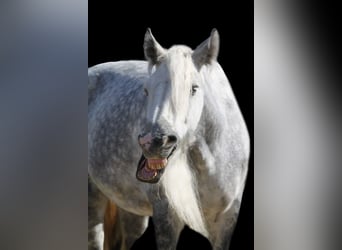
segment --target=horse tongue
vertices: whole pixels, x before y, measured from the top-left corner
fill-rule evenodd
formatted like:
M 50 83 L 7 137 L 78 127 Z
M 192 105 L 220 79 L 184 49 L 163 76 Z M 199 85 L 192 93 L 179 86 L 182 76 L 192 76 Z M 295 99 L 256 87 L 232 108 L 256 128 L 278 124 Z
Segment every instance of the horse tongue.
M 149 180 L 153 178 L 157 175 L 157 170 L 154 170 L 147 167 L 148 165 L 149 164 L 145 164 L 143 168 L 142 168 L 140 172 L 143 178 L 147 180 Z
M 148 162 L 146 158 L 142 157 L 138 165 L 138 169 L 137 174 L 138 179 L 146 181 L 149 181 L 153 179 L 157 174 L 157 170 L 152 169 L 148 168 Z

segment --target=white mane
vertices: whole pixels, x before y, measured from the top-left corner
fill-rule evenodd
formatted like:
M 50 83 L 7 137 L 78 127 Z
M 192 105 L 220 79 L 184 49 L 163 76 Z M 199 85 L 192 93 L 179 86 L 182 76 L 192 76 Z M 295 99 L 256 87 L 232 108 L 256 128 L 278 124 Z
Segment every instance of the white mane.
M 205 236 L 208 236 L 208 233 L 200 204 L 198 198 L 197 183 L 195 177 L 192 172 L 188 163 L 186 155 L 182 152 L 178 152 L 172 159 L 168 167 L 165 172 L 164 177 L 162 182 L 165 189 L 166 195 L 170 204 L 180 219 L 191 228 Z
M 189 227 L 202 234 L 207 236 L 208 234 L 200 205 L 198 199 L 197 185 L 196 180 L 188 164 L 188 161 L 186 156 L 181 148 L 171 160 L 164 176 L 163 183 L 167 197 L 172 207 L 180 219 L 184 221 Z M 178 119 L 184 122 L 188 114 L 191 95 L 190 91 L 194 82 L 194 73 L 196 69 L 193 63 L 191 53 L 192 53 L 191 49 L 185 46 L 174 46 L 167 52 L 166 64 L 169 71 L 171 83 L 171 89 L 172 93 L 171 98 L 171 109 Z

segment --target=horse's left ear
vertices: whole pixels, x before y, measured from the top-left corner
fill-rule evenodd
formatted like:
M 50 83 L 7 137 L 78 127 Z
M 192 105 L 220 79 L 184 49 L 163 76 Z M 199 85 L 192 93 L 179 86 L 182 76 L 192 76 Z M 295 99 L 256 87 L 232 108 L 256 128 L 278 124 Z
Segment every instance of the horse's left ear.
M 219 35 L 217 30 L 213 29 L 209 38 L 199 45 L 194 51 L 192 55 L 193 59 L 194 62 L 198 69 L 199 69 L 205 64 L 209 64 L 217 60 L 218 53 L 219 51 Z

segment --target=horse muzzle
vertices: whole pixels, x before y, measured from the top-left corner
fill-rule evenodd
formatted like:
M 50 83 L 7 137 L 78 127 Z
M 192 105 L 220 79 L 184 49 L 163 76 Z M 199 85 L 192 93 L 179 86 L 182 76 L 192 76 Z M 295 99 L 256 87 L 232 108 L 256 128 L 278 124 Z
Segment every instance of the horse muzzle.
M 143 182 L 153 183 L 157 183 L 160 179 L 168 163 L 168 159 L 169 159 L 176 148 L 177 142 L 177 136 L 173 135 L 166 135 L 154 136 L 150 133 L 143 135 L 142 137 L 141 134 L 138 138 L 139 145 L 141 146 L 143 153 L 140 160 L 138 164 L 136 175 L 137 179 Z

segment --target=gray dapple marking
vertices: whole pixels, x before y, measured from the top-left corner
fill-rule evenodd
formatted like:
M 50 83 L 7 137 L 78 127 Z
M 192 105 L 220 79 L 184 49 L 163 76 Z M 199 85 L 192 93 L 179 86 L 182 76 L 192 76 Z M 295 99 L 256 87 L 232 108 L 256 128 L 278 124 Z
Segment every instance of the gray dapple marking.
M 118 217 L 116 243 L 117 249 L 129 249 L 137 238 L 141 236 L 147 227 L 148 217 L 152 216 L 154 222 L 158 249 L 176 249 L 179 235 L 185 224 L 208 238 L 214 249 L 228 249 L 231 236 L 237 220 L 247 172 L 249 156 L 249 137 L 245 123 L 227 78 L 217 60 L 219 48 L 219 33 L 214 29 L 209 38 L 192 51 L 189 47 L 177 45 L 165 50 L 156 40 L 149 29 L 145 33 L 144 50 L 147 61 L 123 61 L 103 63 L 88 69 L 88 143 L 89 157 L 88 161 L 89 185 L 89 249 L 102 249 L 103 234 L 101 226 L 107 198 L 118 206 Z

